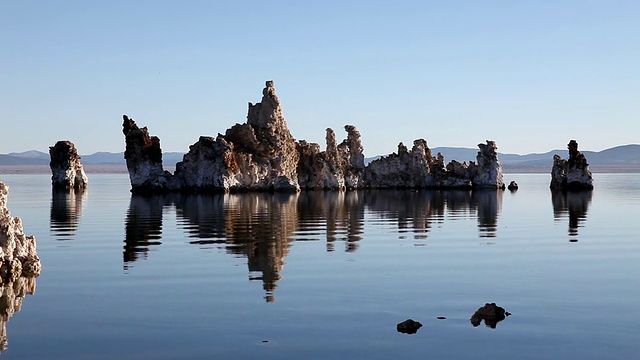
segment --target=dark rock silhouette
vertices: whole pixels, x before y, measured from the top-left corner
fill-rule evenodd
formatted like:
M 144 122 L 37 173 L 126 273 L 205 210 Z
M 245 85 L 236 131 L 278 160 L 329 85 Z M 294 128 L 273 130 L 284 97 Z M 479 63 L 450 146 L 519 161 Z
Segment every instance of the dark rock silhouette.
M 515 181 L 511 181 L 507 187 L 507 189 L 513 191 L 518 190 L 519 186 L 518 185 Z
M 498 306 L 494 303 L 487 303 L 481 307 L 474 313 L 470 319 L 471 324 L 475 327 L 479 326 L 483 320 L 485 324 L 488 327 L 495 329 L 497 325 L 497 323 L 505 319 L 510 313 L 506 312 L 504 308 Z
M 123 131 L 126 141 L 125 155 L 133 192 L 166 192 L 265 191 L 296 192 L 302 189 L 311 190 L 338 190 L 370 188 L 481 188 L 504 189 L 501 164 L 498 160 L 495 142 L 491 141 L 479 145 L 477 163 L 461 164 L 455 161 L 445 165 L 441 154 L 433 158 L 425 140 L 416 140 L 410 153 L 402 143 L 398 146 L 398 153 L 377 160 L 365 167 L 361 135 L 353 125 L 346 125 L 347 138 L 337 145 L 334 130 L 326 129 L 326 150 L 321 152 L 319 145 L 302 140 L 296 141 L 289 131 L 272 81 L 266 81 L 261 102 L 255 104 L 249 103 L 246 123 L 234 125 L 224 133 L 215 137 L 201 136 L 177 165 L 174 175 L 163 170 L 160 140 L 149 135 L 146 127 L 141 129 L 124 114 Z
M 52 187 L 59 189 L 83 189 L 87 187 L 88 179 L 85 173 L 77 151 L 73 143 L 69 141 L 58 141 L 54 146 L 49 147 L 50 161 L 50 167 L 52 174 Z
M 571 140 L 568 145 L 569 155 L 569 160 L 564 160 L 558 155 L 554 155 L 554 161 L 551 173 L 552 177 L 550 187 L 553 190 L 588 190 L 593 189 L 593 179 L 585 156 L 578 151 L 578 144 L 575 140 Z
M 407 319 L 407 320 L 397 324 L 397 331 L 401 333 L 410 334 L 415 334 L 422 326 L 423 325 L 419 322 L 415 321 L 411 319 Z

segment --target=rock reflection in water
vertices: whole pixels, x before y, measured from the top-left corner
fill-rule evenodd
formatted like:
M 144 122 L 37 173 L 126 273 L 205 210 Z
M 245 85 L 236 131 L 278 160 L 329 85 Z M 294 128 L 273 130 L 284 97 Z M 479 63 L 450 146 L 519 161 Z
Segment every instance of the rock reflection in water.
M 296 231 L 297 240 L 317 240 L 324 232 L 326 239 L 326 251 L 335 251 L 335 241 L 345 241 L 345 251 L 350 252 L 356 251 L 364 230 L 364 219 L 365 203 L 362 192 L 338 192 L 316 191 L 308 191 L 300 194 L 297 201 L 298 219 L 298 227 Z
M 168 199 L 168 196 L 159 195 L 155 196 L 132 195 L 128 212 L 125 224 L 125 238 L 123 256 L 124 268 L 128 269 L 131 263 L 141 257 L 146 258 L 151 245 L 152 246 L 161 244 L 162 224 L 163 207 Z
M 478 225 L 481 237 L 495 237 L 497 232 L 498 218 L 502 205 L 502 191 L 479 190 L 472 192 L 471 207 L 477 209 Z
M 34 295 L 36 288 L 36 277 L 20 277 L 14 280 L 8 279 L 0 285 L 0 351 L 6 350 L 8 346 L 8 342 L 7 325 L 10 318 L 17 312 L 21 310 L 23 301 L 26 295 Z
M 78 228 L 78 224 L 82 213 L 83 202 L 87 195 L 87 190 L 83 189 L 62 189 L 52 188 L 52 194 L 50 220 L 50 227 L 55 237 L 59 240 L 72 240 Z
M 411 231 L 414 232 L 416 238 L 426 238 L 433 223 L 437 224 L 444 222 L 445 215 L 449 214 L 454 217 L 465 216 L 470 216 L 472 212 L 477 212 L 478 226 L 481 237 L 496 237 L 497 224 L 502 202 L 502 191 L 488 190 L 471 191 L 467 190 L 427 190 L 425 191 L 373 191 L 365 194 L 365 202 L 368 207 L 383 215 L 383 217 L 397 220 L 397 225 L 400 233 Z
M 266 300 L 270 302 L 275 300 L 274 292 L 284 265 L 284 258 L 288 254 L 289 242 L 296 229 L 297 223 L 296 199 L 299 194 L 283 193 L 259 193 L 255 194 L 196 194 L 192 195 L 182 194 L 175 194 L 175 203 L 178 219 L 191 238 L 198 238 L 189 242 L 203 246 L 222 243 L 228 253 L 247 257 L 250 279 L 262 281 Z
M 568 216 L 569 218 L 569 224 L 568 233 L 570 237 L 578 237 L 578 228 L 584 226 L 580 224 L 586 220 L 587 214 L 591 201 L 593 191 L 588 190 L 586 191 L 571 191 L 567 192 L 557 191 L 551 191 L 554 216 L 554 220 L 559 220 Z
M 160 244 L 162 234 L 163 208 L 174 207 L 179 227 L 190 237 L 189 243 L 205 248 L 215 247 L 224 249 L 227 253 L 248 258 L 249 279 L 262 281 L 267 301 L 273 301 L 276 286 L 292 241 L 326 241 L 326 251 L 335 251 L 337 242 L 344 241 L 344 251 L 353 252 L 357 250 L 364 233 L 365 213 L 369 211 L 379 215 L 387 224 L 395 222 L 399 232 L 413 232 L 416 239 L 425 238 L 433 223 L 443 223 L 446 216 L 473 218 L 476 211 L 481 236 L 495 236 L 502 198 L 502 191 L 471 191 L 465 190 L 417 191 L 388 190 L 384 191 L 358 191 L 342 192 L 308 191 L 300 193 L 186 194 L 171 194 L 150 196 L 132 195 L 126 222 L 126 234 L 124 250 L 125 268 L 140 257 L 146 257 L 151 246 Z

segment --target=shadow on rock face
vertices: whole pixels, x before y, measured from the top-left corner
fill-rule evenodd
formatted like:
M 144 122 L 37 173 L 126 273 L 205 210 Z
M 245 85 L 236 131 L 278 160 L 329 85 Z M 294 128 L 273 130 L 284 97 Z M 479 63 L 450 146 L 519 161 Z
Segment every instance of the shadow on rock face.
M 411 319 L 407 319 L 407 320 L 397 324 L 397 331 L 401 333 L 410 334 L 415 334 L 422 325 L 420 322 L 415 321 Z
M 479 326 L 483 320 L 487 327 L 494 329 L 496 328 L 498 322 L 504 320 L 507 316 L 512 315 L 508 312 L 506 312 L 504 308 L 498 306 L 494 303 L 487 303 L 481 307 L 474 313 L 470 319 L 471 324 L 475 327 Z

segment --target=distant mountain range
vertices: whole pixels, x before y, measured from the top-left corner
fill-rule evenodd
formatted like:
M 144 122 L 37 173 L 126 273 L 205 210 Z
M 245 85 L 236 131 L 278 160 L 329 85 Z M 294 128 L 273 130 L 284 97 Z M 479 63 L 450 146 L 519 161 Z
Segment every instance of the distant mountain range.
M 0 165 L 49 165 L 50 154 L 34 150 L 18 153 L 0 154 Z M 116 153 L 106 152 L 97 152 L 90 155 L 81 155 L 81 161 L 83 164 L 102 165 L 126 165 L 123 152 Z M 182 160 L 184 154 L 177 152 L 168 152 L 163 154 L 163 164 L 166 166 L 172 166 Z
M 587 151 L 581 152 L 586 156 L 592 171 L 609 172 L 640 172 L 640 144 L 633 144 L 614 147 L 599 152 Z M 559 149 L 543 153 L 536 153 L 524 155 L 499 153 L 499 158 L 505 172 L 543 172 L 550 171 L 553 161 L 553 155 L 557 154 L 564 158 L 568 158 L 568 151 Z M 49 154 L 34 150 L 18 153 L 0 154 L 0 166 L 49 165 Z M 475 161 L 478 150 L 470 148 L 448 147 L 438 147 L 431 149 L 434 156 L 439 152 L 445 157 L 445 162 L 452 160 L 463 162 Z M 84 165 L 125 165 L 124 153 L 98 152 L 93 154 L 80 156 Z M 164 166 L 173 166 L 182 159 L 184 154 L 179 152 L 167 152 L 162 154 Z M 367 163 L 380 157 L 380 156 L 364 159 Z

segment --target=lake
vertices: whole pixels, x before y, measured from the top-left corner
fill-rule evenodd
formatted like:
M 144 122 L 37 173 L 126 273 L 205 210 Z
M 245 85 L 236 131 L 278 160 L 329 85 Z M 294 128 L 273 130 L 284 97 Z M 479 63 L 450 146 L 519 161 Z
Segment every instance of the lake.
M 89 189 L 83 193 L 52 193 L 49 175 L 0 175 L 0 180 L 9 186 L 8 206 L 13 216 L 22 217 L 26 234 L 36 236 L 43 269 L 35 284 L 20 285 L 34 293 L 14 299 L 5 295 L 2 302 L 18 302 L 17 312 L 3 311 L 5 349 L 0 356 L 9 359 L 388 359 L 392 358 L 473 359 L 637 359 L 640 349 L 640 174 L 594 174 L 595 191 L 583 193 L 553 193 L 548 189 L 550 174 L 505 174 L 505 182 L 518 181 L 519 191 L 403 191 L 305 192 L 298 194 L 246 194 L 131 196 L 127 174 L 89 174 Z M 495 303 L 512 314 L 496 324 L 473 326 L 469 318 L 485 303 Z M 397 332 L 396 325 L 409 318 L 423 323 L 415 335 Z

